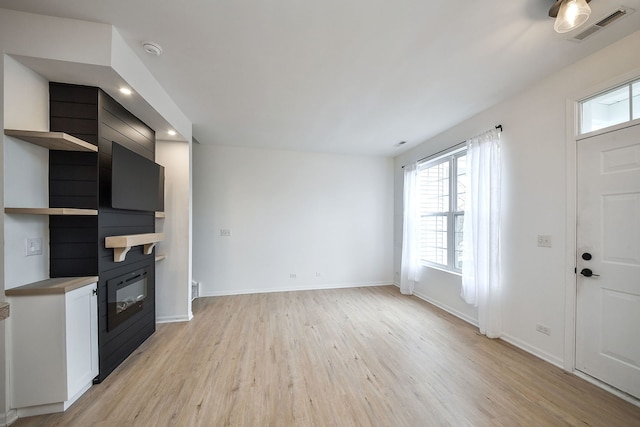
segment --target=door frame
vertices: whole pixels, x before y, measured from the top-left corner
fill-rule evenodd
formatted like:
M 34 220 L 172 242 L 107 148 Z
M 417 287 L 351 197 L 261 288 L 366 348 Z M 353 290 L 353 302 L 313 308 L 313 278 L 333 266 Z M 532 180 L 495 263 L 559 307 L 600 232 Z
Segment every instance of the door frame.
M 579 103 L 585 99 L 640 77 L 640 67 L 633 70 L 571 95 L 566 98 L 566 137 L 566 211 L 565 294 L 565 314 L 563 367 L 565 371 L 572 373 L 636 405 L 640 405 L 639 401 L 594 378 L 576 370 L 575 358 L 576 353 L 577 276 L 576 272 L 577 248 L 577 144 L 579 139 L 612 132 L 635 125 L 640 125 L 640 119 L 634 120 L 582 135 L 579 135 Z

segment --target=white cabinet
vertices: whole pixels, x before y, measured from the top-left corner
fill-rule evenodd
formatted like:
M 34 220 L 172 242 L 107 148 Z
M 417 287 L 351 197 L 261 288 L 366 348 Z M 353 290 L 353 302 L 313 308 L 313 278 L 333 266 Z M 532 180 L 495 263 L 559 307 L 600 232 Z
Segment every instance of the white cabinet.
M 97 312 L 97 277 L 92 278 L 68 279 L 51 279 L 19 288 L 6 290 L 11 299 L 11 317 L 13 349 L 13 407 L 17 408 L 19 417 L 64 411 L 87 390 L 98 373 Z M 96 279 L 92 283 L 80 285 L 90 279 Z M 63 286 L 71 282 L 74 286 Z

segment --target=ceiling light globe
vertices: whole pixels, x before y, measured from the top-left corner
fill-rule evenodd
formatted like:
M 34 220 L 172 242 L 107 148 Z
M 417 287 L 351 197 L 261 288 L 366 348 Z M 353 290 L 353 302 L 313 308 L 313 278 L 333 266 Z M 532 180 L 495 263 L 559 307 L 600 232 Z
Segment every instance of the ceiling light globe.
M 585 0 L 564 0 L 560 7 L 557 18 L 554 25 L 554 30 L 559 33 L 565 33 L 579 27 L 587 21 L 591 13 L 591 9 Z

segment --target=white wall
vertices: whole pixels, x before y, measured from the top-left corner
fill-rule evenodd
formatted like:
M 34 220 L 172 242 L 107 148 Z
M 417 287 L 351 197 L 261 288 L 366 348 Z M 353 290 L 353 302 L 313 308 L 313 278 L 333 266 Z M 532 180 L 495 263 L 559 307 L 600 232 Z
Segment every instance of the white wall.
M 505 297 L 503 309 L 505 339 L 557 365 L 563 365 L 565 350 L 565 303 L 566 277 L 572 277 L 574 265 L 565 259 L 574 242 L 567 241 L 567 225 L 568 197 L 567 184 L 571 178 L 567 176 L 567 134 L 571 135 L 573 124 L 567 122 L 567 102 L 588 95 L 590 90 L 602 90 L 604 84 L 613 85 L 632 75 L 640 76 L 640 33 L 636 33 L 543 80 L 511 99 L 495 106 L 455 127 L 395 159 L 396 192 L 401 191 L 402 165 L 460 142 L 500 123 L 504 125 L 503 142 L 503 177 L 502 274 Z M 417 287 L 418 291 L 442 306 L 458 307 L 462 304 L 458 296 L 460 281 L 457 276 L 450 275 L 443 281 L 424 279 Z M 395 195 L 395 265 L 398 272 L 400 257 L 398 230 L 401 234 L 402 199 Z M 552 248 L 538 248 L 536 237 L 539 233 L 552 235 Z M 550 327 L 552 331 L 550 337 L 535 331 L 536 322 Z
M 193 278 L 201 283 L 202 295 L 215 295 L 382 284 L 392 284 L 392 224 L 393 164 L 391 159 L 239 148 L 195 144 L 194 149 L 194 223 Z M 231 237 L 220 237 L 220 229 L 231 229 Z
M 0 231 L 3 243 L 0 263 L 3 267 L 1 277 L 5 289 L 48 277 L 48 217 L 3 214 Z M 2 173 L 0 179 L 0 192 L 2 192 L 2 207 L 39 207 L 48 206 L 48 154 L 45 149 L 21 142 L 9 137 L 0 137 L 0 153 L 2 160 Z M 2 100 L 0 104 L 0 126 L 10 129 L 15 128 L 33 130 L 44 130 L 49 128 L 48 82 L 7 55 L 1 55 L 0 60 L 2 72 L 0 76 Z M 7 345 L 11 342 L 10 326 L 12 318 L 0 322 L 0 342 L 2 349 L 0 356 L 0 425 L 11 421 L 11 417 L 7 415 L 11 406 L 9 392 L 11 383 L 9 350 Z M 25 257 L 25 241 L 26 237 L 43 237 L 43 255 Z
M 155 250 L 156 255 L 163 254 L 168 257 L 156 263 L 156 317 L 159 322 L 191 320 L 192 316 L 190 298 L 191 286 L 184 286 L 191 281 L 191 268 L 187 269 L 181 267 L 185 265 L 191 265 L 191 234 L 189 228 L 191 213 L 190 171 L 190 144 L 184 142 L 156 141 L 156 162 L 165 167 L 165 218 L 156 220 L 156 232 L 165 232 L 166 240 L 158 244 Z
M 6 265 L 4 279 L 5 289 L 48 278 L 49 274 L 49 248 L 48 217 L 37 215 L 6 215 L 4 225 L 4 258 Z M 4 207 L 48 207 L 48 150 L 7 136 L 4 141 L 4 156 L 6 160 L 3 166 L 4 180 Z M 49 94 L 48 81 L 7 55 L 4 55 L 5 68 L 4 79 L 5 94 L 4 101 L 4 124 L 6 129 L 39 130 L 49 130 Z M 43 251 L 42 255 L 26 256 L 26 238 L 42 237 Z

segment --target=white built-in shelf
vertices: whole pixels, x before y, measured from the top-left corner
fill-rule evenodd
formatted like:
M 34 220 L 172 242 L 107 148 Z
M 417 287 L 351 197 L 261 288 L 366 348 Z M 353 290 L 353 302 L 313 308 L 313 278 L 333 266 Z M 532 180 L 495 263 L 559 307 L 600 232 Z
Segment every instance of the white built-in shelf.
M 98 152 L 97 146 L 70 135 L 63 132 L 33 131 L 6 129 L 4 131 L 5 135 L 17 138 L 22 140 L 51 150 L 66 151 Z
M 73 216 L 94 216 L 98 215 L 98 211 L 94 209 L 61 208 L 4 208 L 5 213 L 10 214 L 19 214 L 42 215 L 50 215 Z
M 164 219 L 165 217 L 165 212 L 157 211 L 155 213 L 155 218 L 160 219 Z
M 121 262 L 125 260 L 126 255 L 131 248 L 135 246 L 144 245 L 143 250 L 144 254 L 150 255 L 157 242 L 163 241 L 165 237 L 164 233 L 146 233 L 146 234 L 112 236 L 105 238 L 105 248 L 114 248 L 114 262 Z
M 166 255 L 164 254 L 158 254 L 160 255 L 156 255 L 155 260 L 156 262 L 159 261 L 166 259 Z

